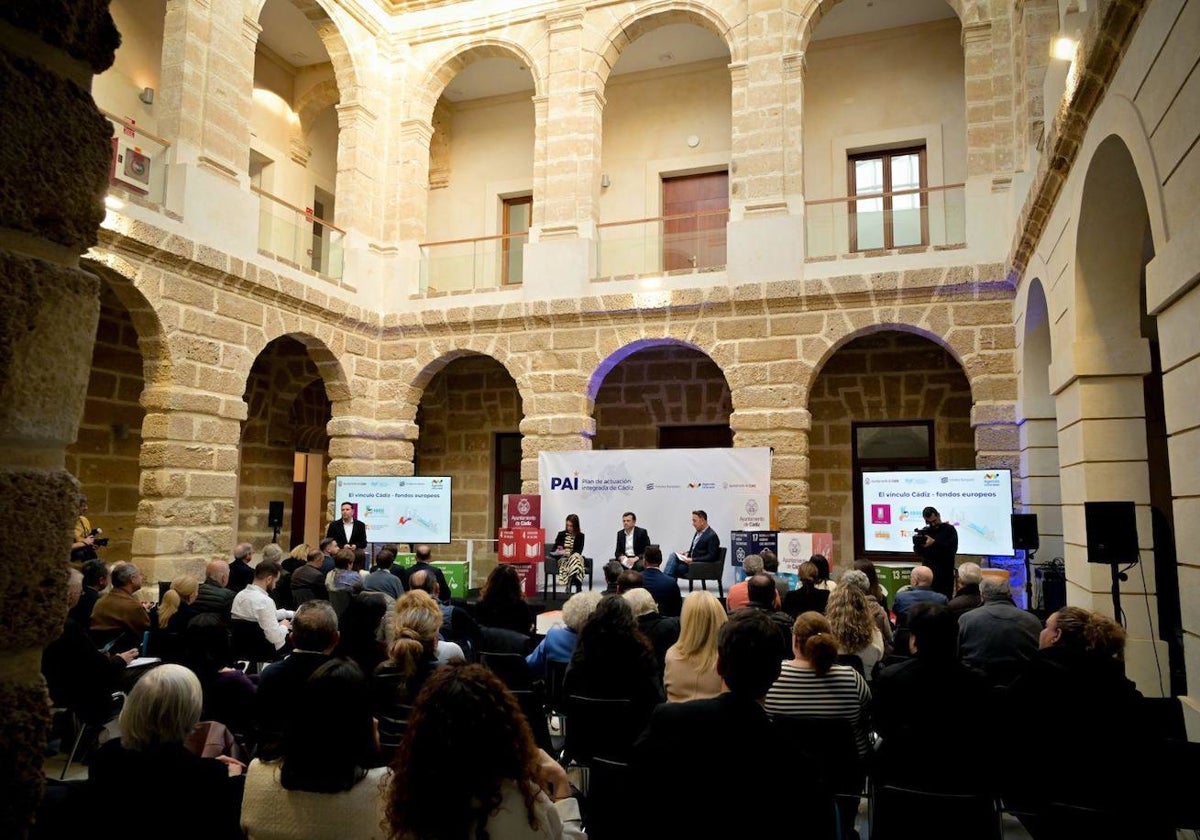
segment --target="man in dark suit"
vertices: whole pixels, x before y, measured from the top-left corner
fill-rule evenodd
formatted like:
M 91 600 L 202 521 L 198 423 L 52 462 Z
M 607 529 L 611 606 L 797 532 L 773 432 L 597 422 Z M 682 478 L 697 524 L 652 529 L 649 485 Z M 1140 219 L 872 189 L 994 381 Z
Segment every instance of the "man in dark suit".
M 718 534 L 708 524 L 707 512 L 695 509 L 692 513 L 692 524 L 695 531 L 689 551 L 681 553 L 672 553 L 668 558 L 663 572 L 668 576 L 676 578 L 686 575 L 688 567 L 694 562 L 710 562 L 717 559 L 720 546 Z
M 897 618 L 897 625 L 904 628 L 907 624 L 907 613 L 914 606 L 921 603 L 930 603 L 944 605 L 948 602 L 946 596 L 933 590 L 934 571 L 925 566 L 917 566 L 910 573 L 910 587 L 902 589 L 895 595 L 893 608 Z
M 729 690 L 715 698 L 656 706 L 646 730 L 634 745 L 632 779 L 669 779 L 681 785 L 724 777 L 730 770 L 728 753 L 719 748 L 721 733 L 737 733 L 740 766 L 752 768 L 760 803 L 794 802 L 798 788 L 790 782 L 785 759 L 777 747 L 777 737 L 761 702 L 781 671 L 777 633 L 769 618 L 759 610 L 746 610 L 735 613 L 719 632 L 717 669 Z M 633 821 L 644 837 L 689 836 L 752 836 L 769 837 L 796 836 L 796 809 L 763 806 L 740 808 L 650 808 L 644 820 Z
M 303 713 L 306 708 L 301 699 L 303 688 L 309 677 L 323 664 L 328 661 L 339 640 L 337 616 L 328 601 L 312 600 L 300 605 L 294 616 L 290 635 L 293 651 L 286 658 L 268 665 L 261 674 L 255 699 L 261 736 L 260 751 L 271 757 L 277 756 L 280 743 L 294 714 Z
M 233 562 L 229 564 L 229 572 L 226 587 L 235 594 L 240 592 L 254 582 L 254 568 L 252 564 L 253 550 L 251 543 L 241 543 L 234 548 Z
M 405 584 L 406 589 L 426 587 L 410 585 L 413 575 L 419 571 L 425 571 L 436 580 L 438 590 L 436 593 L 425 589 L 443 604 L 451 604 L 451 591 L 442 570 L 431 562 L 431 550 L 429 545 L 419 544 L 414 547 L 415 563 L 403 571 L 402 575 L 398 575 Z M 393 575 L 395 572 L 395 566 L 393 566 Z
M 230 564 L 223 560 L 212 560 L 207 563 L 205 580 L 200 584 L 197 598 L 193 605 L 195 613 L 212 613 L 218 615 L 224 625 L 229 625 L 232 604 L 235 594 L 227 585 L 231 574 Z
M 651 543 L 646 529 L 636 526 L 636 514 L 627 511 L 622 515 L 623 529 L 618 532 L 614 557 L 626 567 L 640 570 L 642 559 L 647 548 Z
M 330 523 L 327 531 L 326 538 L 335 540 L 340 549 L 349 546 L 366 550 L 368 541 L 366 531 L 366 525 L 355 517 L 353 504 L 344 501 L 340 506 L 341 514 L 341 519 Z
M 661 571 L 662 554 L 659 546 L 648 546 L 644 556 L 643 585 L 651 594 L 658 605 L 659 611 L 663 616 L 680 616 L 682 608 L 682 597 L 676 579 L 668 576 Z

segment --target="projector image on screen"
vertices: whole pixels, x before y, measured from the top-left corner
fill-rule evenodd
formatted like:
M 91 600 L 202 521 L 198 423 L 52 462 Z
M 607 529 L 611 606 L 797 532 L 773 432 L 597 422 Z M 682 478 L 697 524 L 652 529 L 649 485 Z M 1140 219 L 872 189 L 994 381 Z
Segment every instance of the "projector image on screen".
M 418 543 L 441 544 L 449 543 L 451 538 L 451 478 L 447 476 L 428 477 L 340 476 L 336 478 L 336 510 L 346 501 L 355 506 L 356 516 L 366 524 L 368 541 L 372 543 Z
M 862 480 L 864 550 L 868 552 L 912 553 L 914 531 L 925 526 L 922 511 L 927 505 L 937 508 L 943 521 L 956 527 L 959 542 L 958 555 L 1013 556 L 1011 525 L 1012 501 L 1011 472 L 1004 469 L 968 470 L 864 472 Z

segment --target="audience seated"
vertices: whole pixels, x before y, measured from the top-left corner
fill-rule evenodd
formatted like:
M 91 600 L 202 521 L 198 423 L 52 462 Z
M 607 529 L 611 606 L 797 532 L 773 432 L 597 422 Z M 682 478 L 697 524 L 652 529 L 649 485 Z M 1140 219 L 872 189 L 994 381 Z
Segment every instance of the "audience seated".
M 201 684 L 204 702 L 203 719 L 223 723 L 229 730 L 246 740 L 253 740 L 256 720 L 255 685 L 243 672 L 234 667 L 229 631 L 215 613 L 205 613 L 194 617 L 183 633 L 181 660 L 198 678 Z
M 837 588 L 837 582 L 831 579 L 831 567 L 829 561 L 824 555 L 818 554 L 813 554 L 808 561 L 812 563 L 816 569 L 815 586 L 820 589 L 832 592 Z
M 226 626 L 230 620 L 230 613 L 235 593 L 227 587 L 230 574 L 230 565 L 224 560 L 212 560 L 206 566 L 206 577 L 199 587 L 198 597 L 192 608 L 198 613 L 215 613 Z
M 85 562 L 82 567 L 82 591 L 78 602 L 69 610 L 69 617 L 86 630 L 90 625 L 91 614 L 104 589 L 108 586 L 109 574 L 107 566 L 100 559 L 93 559 Z
M 632 610 L 639 629 L 650 641 L 655 654 L 661 676 L 665 663 L 666 651 L 678 641 L 680 633 L 680 618 L 661 615 L 651 593 L 642 587 L 623 593 Z
M 603 598 L 583 626 L 565 677 L 564 693 L 568 699 L 568 719 L 570 714 L 572 696 L 600 699 L 625 699 L 630 703 L 625 722 L 632 731 L 640 731 L 655 705 L 664 701 L 662 684 L 652 646 L 649 641 L 640 631 L 627 601 L 623 598 Z
M 611 560 L 606 563 L 604 567 L 604 572 L 606 587 L 604 594 L 619 594 L 617 591 L 617 582 L 620 575 L 624 568 L 618 560 Z
M 726 607 L 729 613 L 748 605 L 749 601 L 748 588 L 748 579 L 764 572 L 764 560 L 759 554 L 751 554 L 743 558 L 742 565 L 746 578 L 730 587 L 726 597 Z M 782 599 L 783 595 L 777 596 Z
M 771 619 L 761 610 L 742 609 L 733 614 L 719 632 L 717 670 L 729 689 L 716 697 L 658 706 L 634 749 L 632 764 L 633 777 L 675 790 L 686 788 L 695 792 L 695 799 L 680 803 L 666 797 L 636 814 L 630 813 L 629 835 L 640 838 L 707 837 L 711 838 L 813 836 L 798 832 L 794 812 L 805 807 L 803 788 L 796 783 L 797 768 L 777 748 L 774 730 L 761 702 L 780 672 L 777 631 Z M 705 799 L 706 792 L 731 772 L 732 761 L 752 774 L 753 802 L 726 803 Z M 730 742 L 736 743 L 736 759 L 731 759 Z
M 789 584 L 786 580 L 779 576 L 779 562 L 778 557 L 775 552 L 769 549 L 762 549 L 759 554 L 763 562 L 763 570 L 775 583 L 780 601 L 787 595 L 790 590 Z
M 563 606 L 562 613 L 563 624 L 552 627 L 526 659 L 534 678 L 543 678 L 546 674 L 548 661 L 570 662 L 574 652 L 580 630 L 592 613 L 605 593 L 585 591 L 572 595 Z
M 964 663 L 984 672 L 992 685 L 1007 685 L 1033 659 L 1038 649 L 1038 641 L 1041 625 L 1036 617 L 1015 605 L 1008 581 L 989 578 L 981 582 L 982 605 L 958 616 L 958 641 L 959 655 Z
M 419 568 L 415 564 L 409 576 L 409 590 L 423 591 L 438 602 L 443 618 L 441 637 L 448 642 L 453 642 L 459 649 L 459 653 L 473 658 L 479 648 L 480 628 L 476 620 L 464 609 L 441 599 L 441 585 L 438 581 L 441 570 L 431 566 Z
M 717 597 L 705 590 L 691 592 L 683 601 L 679 640 L 666 652 L 664 685 L 668 702 L 680 702 L 717 697 L 725 688 L 717 669 L 718 635 L 728 618 Z
M 905 627 L 907 623 L 907 613 L 909 609 L 919 603 L 928 603 L 945 604 L 949 601 L 944 594 L 937 592 L 932 588 L 934 576 L 933 570 L 926 566 L 917 566 L 910 572 L 910 585 L 900 590 L 896 595 L 894 601 L 894 611 L 898 627 Z
M 368 675 L 387 658 L 387 645 L 383 625 L 388 620 L 395 601 L 383 593 L 363 591 L 352 597 L 349 605 L 339 620 L 340 639 L 333 656 L 352 660 Z
M 119 654 L 100 653 L 84 628 L 69 613 L 79 600 L 83 585 L 83 574 L 72 568 L 68 574 L 67 599 L 69 611 L 61 634 L 43 649 L 41 667 L 51 698 L 56 705 L 68 708 L 77 714 L 83 722 L 92 725 L 101 725 L 108 720 L 113 710 L 112 693 L 117 690 L 128 663 L 134 660 L 139 652 L 137 648 L 128 649 Z
M 872 596 L 869 577 L 864 571 L 857 569 L 850 569 L 843 572 L 839 581 L 839 588 L 849 585 L 858 588 L 866 597 L 866 604 L 871 617 L 880 634 L 884 656 L 890 655 L 893 651 L 893 630 L 889 616 L 877 599 Z
M 857 656 L 862 663 L 864 676 L 870 681 L 874 667 L 882 658 L 884 653 L 883 637 L 871 611 L 873 600 L 868 598 L 861 586 L 840 584 L 830 595 L 825 614 L 828 618 L 833 637 L 838 646 L 838 654 Z M 861 578 L 861 583 L 865 585 L 866 579 L 862 573 L 851 570 L 847 574 Z
M 340 590 L 356 593 L 362 591 L 364 584 L 363 576 L 353 568 L 357 559 L 354 548 L 345 547 L 334 554 L 335 569 L 327 574 L 325 580 L 326 587 L 330 592 Z
M 749 599 L 745 608 L 764 612 L 775 625 L 779 642 L 779 652 L 781 660 L 789 658 L 791 653 L 792 618 L 778 609 L 778 593 L 773 581 L 769 576 L 761 573 L 747 579 Z
M 330 659 L 314 671 L 291 702 L 315 713 L 326 712 L 332 716 L 328 723 L 314 722 L 303 716 L 293 717 L 286 731 L 278 760 L 255 759 L 247 770 L 240 822 L 248 840 L 339 840 L 343 838 L 384 838 L 382 785 L 388 776 L 387 767 L 379 767 L 366 678 L 355 663 L 342 659 Z
M 231 619 L 237 621 L 252 621 L 257 623 L 262 630 L 266 639 L 277 651 L 282 650 L 286 642 L 289 620 L 294 616 L 292 611 L 278 608 L 270 595 L 279 580 L 281 570 L 278 564 L 272 561 L 262 560 L 254 570 L 253 582 L 235 595 L 231 610 Z
M 112 589 L 98 600 L 92 612 L 90 629 L 93 638 L 102 643 L 114 640 L 120 649 L 141 644 L 143 634 L 152 627 L 152 623 L 148 607 L 134 595 L 143 585 L 143 575 L 133 563 L 125 563 L 114 566 L 110 574 Z
M 990 705 L 989 689 L 982 674 L 960 662 L 957 657 L 957 624 L 949 607 L 932 603 L 914 606 L 909 613 L 910 646 L 914 657 L 882 669 L 873 682 L 873 722 L 882 742 L 876 756 L 875 780 L 916 789 L 966 793 L 988 790 L 988 769 L 995 763 L 991 750 L 951 747 L 951 753 L 933 749 L 966 715 L 972 718 Z
M 804 612 L 812 611 L 824 613 L 830 594 L 828 589 L 818 589 L 816 585 L 817 581 L 817 566 L 810 561 L 805 561 L 799 565 L 798 573 L 799 583 L 798 588 L 787 593 L 782 602 L 782 610 L 794 619 Z
M 326 601 L 313 600 L 301 605 L 296 611 L 291 632 L 292 651 L 285 659 L 268 665 L 259 677 L 257 700 L 257 713 L 261 750 L 269 759 L 277 756 L 284 736 L 294 717 L 301 717 L 308 722 L 311 710 L 300 706 L 297 702 L 301 689 L 313 673 L 328 661 L 339 640 L 338 620 L 331 605 Z
M 515 568 L 508 564 L 498 564 L 490 573 L 481 591 L 475 614 L 476 622 L 485 627 L 502 628 L 529 636 L 533 626 L 533 616 L 526 601 L 519 576 Z
M 621 595 L 628 591 L 637 588 L 644 588 L 644 582 L 642 573 L 634 570 L 625 570 L 617 577 L 616 588 L 616 594 Z
M 325 573 L 321 570 L 327 555 L 317 549 L 308 553 L 306 563 L 293 572 L 290 583 L 292 590 L 293 600 L 298 606 L 312 599 L 328 600 L 328 592 L 325 582 Z
M 375 560 L 376 568 L 366 576 L 363 582 L 363 590 L 381 592 L 389 596 L 393 599 L 398 599 L 405 591 L 404 582 L 391 572 L 397 554 L 394 548 L 386 547 L 377 551 Z
M 188 751 L 183 743 L 200 720 L 203 702 L 199 680 L 191 671 L 180 665 L 164 664 L 145 673 L 133 688 L 120 715 L 121 737 L 105 744 L 92 759 L 88 772 L 94 800 L 107 810 L 97 817 L 99 826 L 106 831 L 120 821 L 122 837 L 136 831 L 136 826 L 122 810 L 123 804 L 147 803 L 157 814 L 168 815 L 186 825 L 188 836 L 199 838 L 240 838 L 237 821 L 240 782 L 241 765 L 232 759 L 202 758 Z
M 554 840 L 565 837 L 582 838 L 579 809 L 562 766 L 536 747 L 529 725 L 515 698 L 489 670 L 479 664 L 441 669 L 428 679 L 414 706 L 387 793 L 387 823 L 396 838 L 447 838 L 488 837 L 506 840 Z
M 163 594 L 157 610 L 157 627 L 152 631 L 150 648 L 147 652 L 168 662 L 179 662 L 182 654 L 182 643 L 184 631 L 191 619 L 197 615 L 193 605 L 198 596 L 198 582 L 193 575 L 181 575 L 172 580 L 170 588 Z
M 656 545 L 649 545 L 643 557 L 643 567 L 641 572 L 631 572 L 631 574 L 641 574 L 641 584 L 653 595 L 662 615 L 670 617 L 678 617 L 682 610 L 682 598 L 677 580 L 661 572 L 662 554 L 660 547 Z
M 886 613 L 888 608 L 887 593 L 879 584 L 877 570 L 873 561 L 862 559 L 854 561 L 853 568 L 864 573 L 868 580 L 868 596 L 877 602 Z
M 282 566 L 285 556 L 282 548 L 275 543 L 269 543 L 263 548 L 261 561 L 270 561 L 280 567 L 280 575 L 275 587 L 269 593 L 276 605 L 277 609 L 294 610 L 295 606 L 292 596 L 290 577 L 290 572 Z
M 432 575 L 436 581 L 435 591 L 431 592 L 443 605 L 449 605 L 451 601 L 451 590 L 442 570 L 432 563 L 432 553 L 430 547 L 424 544 L 414 546 L 415 563 L 406 571 L 409 578 L 414 574 L 424 570 L 428 575 Z M 413 588 L 411 584 L 406 584 L 409 589 Z
M 306 564 L 310 548 L 307 543 L 300 543 L 292 548 L 286 559 L 282 560 L 281 565 L 284 571 L 290 575 Z
M 980 585 L 983 579 L 982 570 L 977 563 L 965 562 L 957 567 L 956 588 L 954 596 L 949 601 L 948 606 L 951 612 L 956 618 L 969 611 L 982 605 L 983 601 L 980 589 Z
M 253 555 L 253 546 L 249 543 L 241 543 L 235 547 L 233 554 L 233 560 L 229 565 L 227 588 L 236 594 L 252 583 L 254 579 L 254 569 L 251 563 Z

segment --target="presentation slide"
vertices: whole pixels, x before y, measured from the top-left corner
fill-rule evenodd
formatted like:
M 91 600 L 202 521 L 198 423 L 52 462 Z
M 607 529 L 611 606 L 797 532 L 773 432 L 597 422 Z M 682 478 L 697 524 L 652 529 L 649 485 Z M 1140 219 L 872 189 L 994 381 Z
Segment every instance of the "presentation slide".
M 863 473 L 862 484 L 865 548 L 869 552 L 888 552 L 913 553 L 913 531 L 925 527 L 922 512 L 927 505 L 936 508 L 942 519 L 956 527 L 959 541 L 958 555 L 1013 556 L 1011 525 L 1012 491 L 1010 471 L 1003 469 L 906 472 L 900 471 Z
M 373 543 L 414 543 L 447 544 L 451 538 L 451 477 L 435 477 L 338 476 L 336 480 L 335 511 L 340 511 L 341 503 L 348 502 L 355 506 L 357 518 L 366 524 L 368 542 Z

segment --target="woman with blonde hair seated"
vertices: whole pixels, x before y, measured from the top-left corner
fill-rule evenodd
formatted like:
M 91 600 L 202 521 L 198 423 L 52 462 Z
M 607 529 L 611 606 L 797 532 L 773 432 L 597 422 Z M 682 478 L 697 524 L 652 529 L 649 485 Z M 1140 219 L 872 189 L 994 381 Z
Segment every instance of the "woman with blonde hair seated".
M 831 592 L 825 613 L 829 621 L 832 635 L 837 644 L 839 654 L 857 656 L 861 662 L 864 675 L 869 683 L 875 665 L 882 659 L 884 648 L 883 637 L 871 613 L 868 596 L 857 586 L 839 586 Z
M 140 678 L 131 691 L 120 716 L 121 738 L 108 741 L 91 760 L 88 783 L 98 802 L 115 809 L 121 803 L 137 802 L 151 804 L 156 813 L 177 815 L 186 820 L 189 836 L 211 838 L 238 838 L 239 787 L 230 777 L 242 773 L 242 764 L 230 758 L 202 758 L 188 751 L 184 743 L 200 720 L 203 700 L 200 682 L 194 674 L 182 665 L 164 664 L 149 671 Z M 103 820 L 116 821 L 115 811 Z
M 199 581 L 193 575 L 182 575 L 173 579 L 169 589 L 163 596 L 158 609 L 158 625 L 160 629 L 175 633 L 181 633 L 195 614 L 192 605 L 198 597 Z
M 716 669 L 717 655 L 717 641 L 720 629 L 729 618 L 716 597 L 704 589 L 687 594 L 683 604 L 679 641 L 667 650 L 664 680 L 668 702 L 679 702 L 716 697 L 724 690 L 724 684 Z

